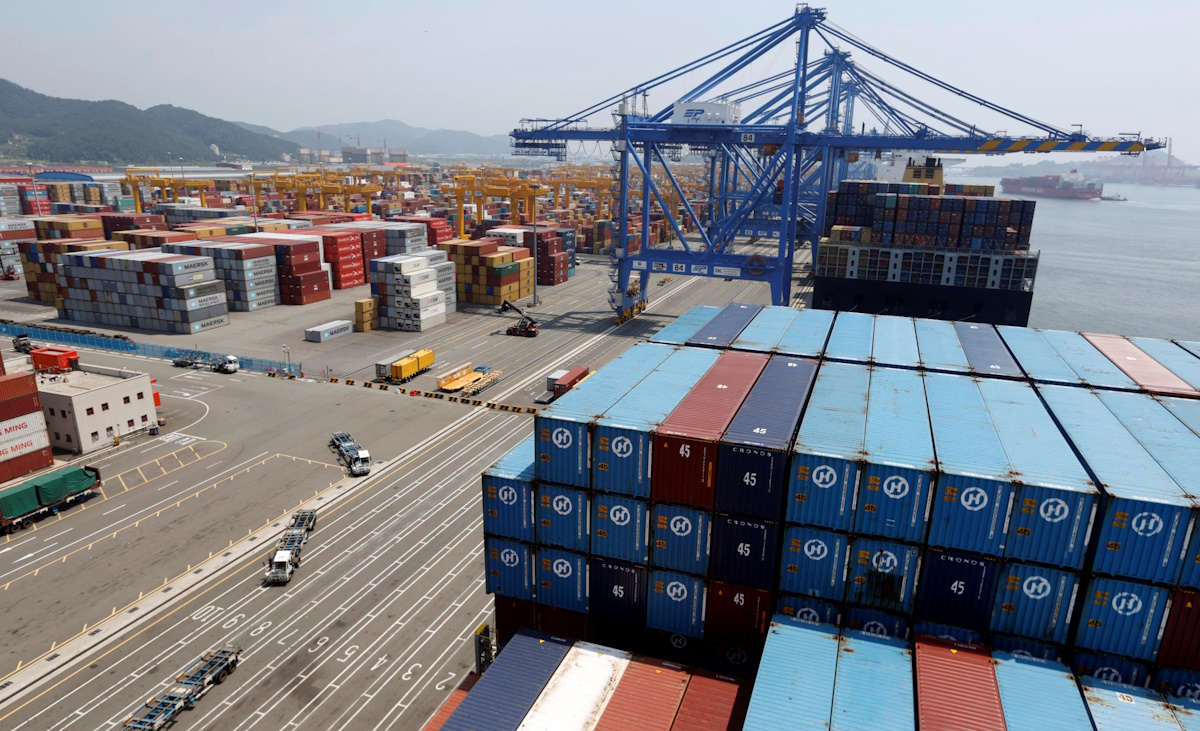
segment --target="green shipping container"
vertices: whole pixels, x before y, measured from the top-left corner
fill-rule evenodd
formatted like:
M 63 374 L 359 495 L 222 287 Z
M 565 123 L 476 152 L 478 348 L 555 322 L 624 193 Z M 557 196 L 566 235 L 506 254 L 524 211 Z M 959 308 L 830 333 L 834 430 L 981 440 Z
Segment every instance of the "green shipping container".
M 0 516 L 4 519 L 13 519 L 32 512 L 39 508 L 37 489 L 34 484 L 27 482 L 0 491 Z
M 32 481 L 36 486 L 38 498 L 42 506 L 48 506 L 58 502 L 69 496 L 90 488 L 95 482 L 95 475 L 82 468 L 72 467 L 42 477 Z

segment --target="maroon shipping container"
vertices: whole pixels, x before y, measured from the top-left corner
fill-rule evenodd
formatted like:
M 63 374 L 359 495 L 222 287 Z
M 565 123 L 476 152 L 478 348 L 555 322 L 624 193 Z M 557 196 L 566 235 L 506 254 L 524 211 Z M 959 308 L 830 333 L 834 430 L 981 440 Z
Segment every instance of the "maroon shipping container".
M 1200 592 L 1179 590 L 1175 593 L 1163 635 L 1157 660 L 1158 665 L 1173 666 L 1193 670 L 1200 670 Z
M 767 363 L 769 356 L 765 354 L 726 351 L 660 426 L 656 432 L 652 457 L 651 496 L 654 501 L 678 503 L 712 511 L 713 507 L 718 442 Z
M 759 642 L 768 630 L 774 606 L 772 592 L 757 588 L 719 581 L 709 581 L 705 619 L 705 639 L 712 642 L 735 644 Z
M 990 655 L 968 645 L 924 638 L 915 644 L 915 660 L 918 726 L 923 731 L 1006 731 L 999 692 Z
M 567 374 L 555 381 L 553 385 L 553 393 L 556 398 L 563 395 L 581 381 L 589 373 L 589 369 L 585 366 L 578 366 L 569 370 Z
M 7 421 L 25 415 L 40 412 L 42 408 L 40 396 L 36 393 L 0 402 L 0 422 Z
M 1083 337 L 1143 389 L 1153 394 L 1181 396 L 1194 398 L 1200 396 L 1198 391 L 1121 335 L 1082 333 Z
M 688 672 L 680 665 L 641 656 L 634 656 L 627 667 L 593 731 L 627 731 L 632 728 L 641 731 L 670 731 L 689 680 Z
M 499 645 L 505 645 L 512 636 L 522 629 L 537 629 L 537 605 L 532 601 L 494 595 L 494 608 L 496 639 Z
M 537 629 L 542 632 L 575 640 L 586 641 L 591 639 L 589 628 L 589 618 L 587 614 L 545 605 L 537 605 Z
M 36 380 L 32 373 L 14 373 L 0 376 L 0 402 L 8 401 L 32 394 L 37 394 Z
M 0 463 L 0 483 L 16 479 L 53 465 L 53 454 L 50 447 L 33 452 L 27 453 Z
M 750 685 L 741 680 L 703 670 L 698 670 L 692 675 L 670 731 L 740 731 L 743 727 L 751 693 Z

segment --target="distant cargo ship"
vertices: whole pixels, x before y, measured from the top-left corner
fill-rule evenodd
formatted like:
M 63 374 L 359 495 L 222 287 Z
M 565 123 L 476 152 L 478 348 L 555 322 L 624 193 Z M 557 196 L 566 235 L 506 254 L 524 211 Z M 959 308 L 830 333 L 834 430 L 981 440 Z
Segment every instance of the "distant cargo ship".
M 1076 169 L 1065 175 L 1053 175 L 1017 178 L 1003 178 L 1000 183 L 1002 190 L 1006 193 L 1068 199 L 1078 199 L 1087 200 L 1101 198 L 1104 185 L 1098 181 L 1086 180 Z

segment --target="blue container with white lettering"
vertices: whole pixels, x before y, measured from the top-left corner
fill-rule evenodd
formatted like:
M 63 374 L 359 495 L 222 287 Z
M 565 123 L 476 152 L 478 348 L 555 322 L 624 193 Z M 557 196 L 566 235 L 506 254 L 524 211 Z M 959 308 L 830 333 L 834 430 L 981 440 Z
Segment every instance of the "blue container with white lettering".
M 871 362 L 876 365 L 882 365 L 914 369 L 920 365 L 921 361 L 914 321 L 912 318 L 883 315 L 877 315 L 875 319 L 872 342 Z
M 706 596 L 706 584 L 703 579 L 683 573 L 658 569 L 650 571 L 650 586 L 647 604 L 646 625 L 651 628 L 695 638 L 702 639 L 704 631 Z
M 709 306 L 695 306 L 683 314 L 675 318 L 675 320 L 651 337 L 649 342 L 673 345 L 684 345 L 699 330 L 710 321 L 721 311 L 721 307 Z
M 786 616 L 813 623 L 822 623 L 836 625 L 840 625 L 840 607 L 835 603 L 806 596 L 800 596 L 788 594 L 780 594 L 777 605 L 777 612 Z
M 867 366 L 827 362 L 821 365 L 794 443 L 786 512 L 788 522 L 849 532 L 853 523 L 855 498 L 859 483 L 860 462 L 863 452 L 871 371 Z
M 993 325 L 962 322 L 955 322 L 954 328 L 969 364 L 971 373 L 982 376 L 1009 378 L 1022 378 L 1024 374 Z
M 539 547 L 536 554 L 536 602 L 540 604 L 583 613 L 588 612 L 588 570 L 587 557 L 582 554 L 556 549 Z
M 533 553 L 530 545 L 510 540 L 497 538 L 485 538 L 485 592 L 518 599 L 534 600 Z
M 785 531 L 780 572 L 780 590 L 798 595 L 816 597 L 832 601 L 841 601 L 845 593 L 845 583 L 850 541 L 845 535 L 821 529 L 797 526 L 788 526 Z
M 852 542 L 845 599 L 845 603 L 895 612 L 911 613 L 915 586 L 920 566 L 920 552 L 917 547 L 869 538 L 858 538 Z
M 989 643 L 994 650 L 1005 652 L 1019 656 L 1060 662 L 1064 661 L 1064 651 L 1058 646 L 1037 642 L 1024 638 L 993 634 Z
M 1162 692 L 1172 696 L 1194 700 L 1200 699 L 1200 672 L 1173 668 L 1171 669 L 1161 669 L 1154 673 L 1152 687 Z
M 593 554 L 639 564 L 647 564 L 649 557 L 648 545 L 649 513 L 647 503 L 629 498 L 612 495 L 593 494 L 591 516 L 591 550 Z
M 531 436 L 484 471 L 482 476 L 483 526 L 485 534 L 531 542 L 535 539 L 533 507 L 534 443 Z
M 587 554 L 589 548 L 589 503 L 587 494 L 584 490 L 549 484 L 542 484 L 537 487 L 536 530 L 537 542 L 544 546 L 555 546 Z
M 594 490 L 630 496 L 645 500 L 649 500 L 651 484 L 651 460 L 654 432 L 719 358 L 720 351 L 690 348 L 683 348 L 674 353 L 595 422 L 592 461 L 592 486 Z
M 708 574 L 711 524 L 711 517 L 709 513 L 689 507 L 661 504 L 657 504 L 651 508 L 651 565 L 657 568 L 677 570 L 702 576 Z
M 1002 570 L 991 619 L 990 628 L 993 632 L 1021 636 L 1042 642 L 1066 644 L 1079 585 L 1078 575 L 1069 572 L 1030 564 L 1011 562 Z
M 1152 662 L 1156 657 L 1169 603 L 1169 591 L 1162 588 L 1135 582 L 1095 576 L 1081 599 L 1082 611 L 1075 637 L 1076 647 Z
M 727 349 L 762 309 L 762 305 L 733 302 L 726 306 L 685 342 L 688 346 Z
M 904 639 L 908 637 L 908 622 L 902 617 L 882 611 L 860 607 L 851 607 L 846 610 L 846 627 L 853 630 L 861 631 L 885 637 Z
M 1089 676 L 1105 681 L 1140 686 L 1144 685 L 1149 675 L 1146 665 L 1126 658 L 1103 654 L 1084 652 L 1078 652 L 1075 656 L 1072 665 L 1077 676 Z
M 1193 529 L 1178 584 L 1182 588 L 1200 589 L 1200 521 L 1199 519 Z M 1159 397 L 1158 401 L 1195 434 L 1200 434 L 1200 400 L 1169 397 Z M 1189 357 L 1193 357 L 1190 352 L 1184 352 Z M 1197 483 L 1188 481 L 1189 486 Z M 1192 493 L 1196 498 L 1200 496 Z
M 1004 652 L 992 652 L 993 666 L 1007 731 L 1032 731 L 1052 728 L 1056 731 L 1093 731 L 1085 705 L 1069 668 L 1061 663 L 1011 655 Z

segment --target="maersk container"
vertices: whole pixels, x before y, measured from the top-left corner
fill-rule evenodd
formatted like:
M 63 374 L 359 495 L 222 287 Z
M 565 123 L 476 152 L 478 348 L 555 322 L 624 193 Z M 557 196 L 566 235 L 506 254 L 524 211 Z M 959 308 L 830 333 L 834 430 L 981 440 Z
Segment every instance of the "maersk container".
M 845 535 L 821 529 L 789 525 L 785 530 L 780 571 L 780 590 L 794 594 L 821 598 L 831 601 L 841 601 L 845 594 L 845 584 L 850 541 Z
M 710 564 L 710 576 L 716 580 L 747 584 L 758 588 L 771 589 L 775 582 L 779 554 L 780 528 L 779 524 L 766 521 L 722 514 L 713 516 L 713 534 Z
M 521 631 L 511 639 L 442 727 L 442 731 L 516 731 L 573 644 L 570 640 L 536 632 Z
M 586 642 L 575 642 L 519 726 L 517 731 L 589 731 L 597 718 L 602 713 L 630 662 L 632 655 L 627 652 Z
M 589 603 L 592 616 L 607 621 L 632 627 L 643 627 L 646 622 L 648 582 L 648 571 L 646 567 L 593 556 L 589 562 Z
M 532 435 L 483 472 L 483 527 L 486 534 L 511 538 L 532 543 L 535 537 L 534 522 L 534 498 L 532 484 L 534 473 L 534 441 Z
M 915 586 L 920 566 L 920 551 L 917 547 L 868 538 L 860 538 L 852 541 L 849 566 L 850 565 L 845 598 L 846 603 L 907 614 L 911 613 Z
M 533 552 L 529 545 L 510 540 L 497 538 L 485 538 L 485 561 L 486 565 L 485 592 L 518 599 L 530 600 L 534 599 Z
M 925 540 L 937 464 L 935 459 L 922 373 L 878 367 L 872 372 L 864 439 L 865 452 L 855 520 L 855 533 L 920 543 Z
M 720 312 L 721 308 L 713 306 L 696 306 L 679 316 L 671 323 L 650 338 L 650 342 L 673 345 L 683 345 Z
M 762 309 L 762 305 L 733 302 L 726 306 L 686 341 L 686 345 L 722 349 L 727 349 Z
M 908 637 L 908 622 L 902 617 L 878 610 L 859 607 L 849 607 L 845 613 L 845 624 L 846 628 L 885 637 L 904 639 Z
M 1033 389 L 1026 383 L 995 379 L 980 379 L 978 385 L 1017 480 L 1014 505 L 1011 511 L 1005 551 L 1006 559 L 1030 561 L 1078 570 L 1083 566 L 1100 493 Z
M 706 582 L 701 578 L 679 572 L 658 569 L 650 571 L 646 621 L 646 626 L 661 631 L 702 639 L 704 635 L 706 599 Z
M 884 315 L 877 315 L 875 319 L 872 342 L 871 362 L 878 365 L 916 369 L 922 363 L 913 318 Z
M 1144 687 L 1149 676 L 1146 665 L 1132 660 L 1111 655 L 1076 651 L 1072 666 L 1077 677 L 1092 677 L 1109 682 L 1122 683 Z
M 973 647 L 932 639 L 916 641 L 914 650 L 918 723 L 921 731 L 1005 731 L 1005 723 L 991 657 L 985 652 Z
M 804 357 L 819 358 L 823 355 L 834 321 L 835 313 L 831 311 L 806 309 L 800 311 L 781 337 L 775 349 L 778 354 Z
M 1195 356 L 1172 341 L 1141 337 L 1130 337 L 1130 341 L 1136 346 L 1160 364 L 1194 388 L 1200 389 L 1200 359 Z
M 1043 338 L 1063 359 L 1079 377 L 1084 384 L 1096 388 L 1105 388 L 1135 391 L 1139 390 L 1139 386 L 1080 333 L 1076 332 L 1052 330 L 1037 330 Z
M 595 555 L 646 565 L 649 557 L 648 546 L 649 533 L 648 508 L 647 503 L 629 498 L 609 495 L 593 494 L 591 518 L 591 551 Z
M 733 349 L 755 352 L 773 353 L 787 329 L 802 311 L 790 307 L 782 306 L 769 306 L 762 308 L 754 318 L 742 331 L 729 347 Z
M 536 572 L 536 599 L 538 604 L 584 613 L 588 612 L 588 564 L 586 555 L 558 549 L 538 547 L 535 558 Z
M 584 553 L 589 552 L 589 514 L 588 495 L 585 491 L 551 484 L 541 484 L 536 488 L 537 500 L 535 513 L 536 523 L 535 532 L 538 544 L 545 546 L 554 546 Z
M 589 457 L 589 431 L 594 422 L 676 350 L 671 346 L 642 343 L 634 346 L 537 414 L 535 418 L 535 431 L 537 454 L 537 476 L 539 480 L 577 487 L 588 487 L 590 474 Z
M 1067 642 L 1070 623 L 1079 586 L 1079 577 L 1073 573 L 1030 564 L 1010 562 L 1001 573 L 991 619 L 990 628 L 993 632 L 1020 636 L 1061 645 Z
M 822 729 L 830 727 L 839 650 L 839 635 L 836 627 L 802 622 L 778 614 L 771 623 L 744 725 L 745 731 L 776 731 L 780 729 Z
M 1194 700 L 1200 699 L 1200 672 L 1173 668 L 1163 668 L 1154 673 L 1153 681 L 1151 687 L 1165 694 L 1179 698 Z
M 787 594 L 780 594 L 777 604 L 777 613 L 786 616 L 810 623 L 821 623 L 835 625 L 840 625 L 840 610 L 838 605 L 831 602 L 804 596 L 798 596 Z
M 925 380 L 929 416 L 940 473 L 932 507 L 928 540 L 929 545 L 965 550 L 988 555 L 1003 555 L 1013 496 L 1013 474 L 1008 457 L 974 378 L 966 376 L 926 373 Z
M 1157 653 L 1170 601 L 1168 590 L 1146 584 L 1095 576 L 1081 598 L 1082 610 L 1074 642 L 1078 648 L 1119 655 L 1140 660 L 1153 661 Z
M 830 731 L 916 731 L 916 717 L 914 700 L 912 651 L 907 642 L 851 630 L 842 633 L 837 664 Z
M 929 548 L 924 554 L 918 587 L 915 613 L 918 618 L 937 623 L 952 624 L 975 630 L 987 630 L 996 593 L 997 580 L 1000 568 L 996 558 L 934 548 Z
M 1003 652 L 992 652 L 992 658 L 1007 731 L 1043 731 L 1047 729 L 1058 731 L 1093 731 L 1092 726 L 1075 680 L 1069 668 L 1061 663 L 1016 656 Z
M 1079 684 L 1095 731 L 1181 731 L 1181 727 L 1163 696 L 1144 687 L 1108 682 L 1094 678 L 1083 678 Z
M 913 631 L 914 636 L 926 636 L 958 643 L 979 646 L 984 645 L 982 633 L 973 630 L 948 624 L 920 621 L 915 624 Z
M 915 326 L 921 366 L 927 370 L 954 373 L 971 373 L 972 369 L 956 332 L 954 323 L 937 320 L 915 319 Z
M 866 366 L 826 362 L 820 367 L 809 401 L 794 442 L 786 512 L 788 522 L 846 531 L 852 528 L 861 460 L 865 449 L 864 441 L 871 370 Z
M 651 458 L 654 441 L 654 432 L 719 358 L 721 352 L 684 347 L 673 354 L 596 421 L 594 428 L 592 463 L 592 489 L 649 500 L 651 491 Z
M 743 647 L 755 645 L 760 642 L 768 627 L 770 619 L 774 613 L 774 600 L 772 591 L 739 584 L 713 580 L 708 583 L 706 607 L 705 639 L 711 642 L 737 645 Z
M 861 363 L 869 363 L 871 359 L 875 316 L 867 314 L 850 312 L 839 312 L 834 322 L 824 354 L 827 359 L 844 362 Z
M 970 371 L 975 375 L 1008 378 L 1020 378 L 1025 375 L 993 325 L 961 322 L 955 322 L 954 328 L 970 367 Z
M 708 574 L 712 518 L 710 514 L 693 508 L 672 505 L 658 504 L 651 507 L 651 549 L 650 562 L 654 567 L 681 571 L 703 576 Z
M 719 441 L 769 360 L 765 354 L 725 351 L 714 364 L 656 430 L 652 457 L 651 496 L 654 501 L 684 504 L 712 511 L 713 506 Z
M 817 368 L 815 361 L 776 355 L 771 358 L 727 429 L 719 447 L 715 502 L 715 510 L 779 521 L 782 515 L 789 475 L 788 460 L 793 439 L 810 392 Z
M 1196 509 L 1195 503 L 1093 391 L 1059 386 L 1040 387 L 1042 397 L 1106 495 L 1091 569 L 1096 573 L 1155 582 L 1173 583 L 1180 576 L 1184 551 Z

